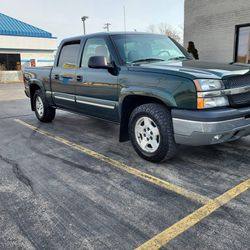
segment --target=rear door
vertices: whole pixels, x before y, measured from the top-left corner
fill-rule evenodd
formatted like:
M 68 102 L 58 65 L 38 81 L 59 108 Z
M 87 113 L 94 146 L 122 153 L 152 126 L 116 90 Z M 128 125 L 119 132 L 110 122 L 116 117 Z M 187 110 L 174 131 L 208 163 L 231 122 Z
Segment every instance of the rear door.
M 72 41 L 64 43 L 61 48 L 56 64 L 52 71 L 51 76 L 51 84 L 52 94 L 54 101 L 57 106 L 71 109 L 75 109 L 75 97 L 76 75 L 76 68 L 78 63 L 80 52 L 80 40 L 75 40 L 77 41 Z
M 108 37 L 102 36 L 97 36 L 95 37 L 91 37 L 86 40 L 82 55 L 80 62 L 80 66 L 76 73 L 77 80 L 76 89 L 76 103 L 78 111 L 89 115 L 114 121 L 118 121 L 118 76 L 111 71 L 106 69 L 97 69 L 89 68 L 88 65 L 89 58 L 93 56 L 102 56 L 106 57 L 108 63 L 115 59 L 115 55 L 113 51 L 111 42 Z

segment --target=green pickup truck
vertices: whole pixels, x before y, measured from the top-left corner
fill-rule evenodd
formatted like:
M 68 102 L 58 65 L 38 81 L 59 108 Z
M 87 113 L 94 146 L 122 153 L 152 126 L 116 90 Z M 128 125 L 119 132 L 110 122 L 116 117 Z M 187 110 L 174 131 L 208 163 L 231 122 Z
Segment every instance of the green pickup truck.
M 41 122 L 50 122 L 55 118 L 56 108 L 62 109 L 106 120 L 120 124 L 120 142 L 126 141 L 130 139 L 136 152 L 144 159 L 154 162 L 160 162 L 171 158 L 176 154 L 179 143 L 194 146 L 207 145 L 233 141 L 250 134 L 250 77 L 249 66 L 245 65 L 207 63 L 193 60 L 183 47 L 169 37 L 161 35 L 144 33 L 121 33 L 100 33 L 66 39 L 61 42 L 53 67 L 26 68 L 24 72 L 25 92 L 31 101 L 31 107 Z

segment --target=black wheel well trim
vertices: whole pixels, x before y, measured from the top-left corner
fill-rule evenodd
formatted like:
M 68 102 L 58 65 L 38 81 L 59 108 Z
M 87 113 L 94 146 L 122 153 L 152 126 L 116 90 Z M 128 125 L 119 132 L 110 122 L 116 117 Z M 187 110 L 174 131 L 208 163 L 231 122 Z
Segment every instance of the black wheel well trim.
M 44 94 L 45 94 L 45 90 L 43 84 L 37 81 L 32 81 L 29 85 L 30 97 L 31 107 L 32 111 L 35 111 L 35 108 L 33 104 L 33 97 L 35 93 L 35 91 L 40 89 L 43 93 Z
M 120 142 L 124 142 L 129 140 L 128 125 L 130 116 L 133 110 L 137 107 L 144 104 L 151 103 L 158 103 L 168 108 L 169 109 L 174 108 L 174 106 L 172 106 L 168 103 L 164 102 L 161 97 L 150 95 L 129 94 L 129 95 L 124 96 L 120 102 L 119 108 L 120 122 L 120 131 L 119 140 Z M 136 97 L 136 100 L 132 100 L 130 98 L 135 99 Z M 133 102 L 127 103 L 130 100 Z

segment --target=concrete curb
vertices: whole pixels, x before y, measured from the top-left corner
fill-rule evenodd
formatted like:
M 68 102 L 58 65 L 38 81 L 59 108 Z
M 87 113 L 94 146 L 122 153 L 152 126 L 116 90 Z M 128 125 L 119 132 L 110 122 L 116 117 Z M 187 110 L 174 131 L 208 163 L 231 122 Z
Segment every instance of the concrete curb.
M 19 83 L 23 82 L 23 78 L 22 71 L 0 71 L 0 83 Z

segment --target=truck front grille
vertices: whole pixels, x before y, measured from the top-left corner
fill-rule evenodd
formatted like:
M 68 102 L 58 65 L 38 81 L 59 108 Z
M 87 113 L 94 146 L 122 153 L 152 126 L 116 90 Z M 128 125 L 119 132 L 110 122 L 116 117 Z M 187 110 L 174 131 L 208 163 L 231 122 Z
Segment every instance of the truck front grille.
M 250 75 L 244 75 L 242 76 L 237 76 L 229 78 L 226 83 L 226 88 L 230 89 L 243 87 L 250 86 Z M 232 107 L 247 106 L 250 104 L 250 92 L 246 93 L 229 96 L 229 100 L 230 104 Z

